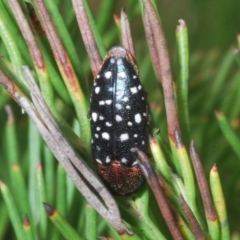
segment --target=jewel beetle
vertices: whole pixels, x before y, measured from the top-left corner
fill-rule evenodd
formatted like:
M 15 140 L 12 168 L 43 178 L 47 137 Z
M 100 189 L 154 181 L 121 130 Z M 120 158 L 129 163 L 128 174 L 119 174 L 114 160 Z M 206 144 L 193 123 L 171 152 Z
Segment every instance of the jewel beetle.
M 95 79 L 90 101 L 90 114 L 92 137 L 91 141 L 92 147 L 92 152 L 93 158 L 97 165 L 97 170 L 100 177 L 114 194 L 125 196 L 134 194 L 145 181 L 137 161 L 138 156 L 136 150 L 136 148 L 146 153 L 147 151 L 148 136 L 147 132 L 148 122 L 148 117 L 146 95 L 139 77 L 139 73 L 133 58 L 129 51 L 121 47 L 117 46 L 112 48 L 108 53 Z

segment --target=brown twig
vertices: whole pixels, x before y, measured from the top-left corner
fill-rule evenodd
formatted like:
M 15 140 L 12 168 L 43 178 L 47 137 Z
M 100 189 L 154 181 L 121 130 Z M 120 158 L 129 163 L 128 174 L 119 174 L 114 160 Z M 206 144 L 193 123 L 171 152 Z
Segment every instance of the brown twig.
M 160 210 L 163 216 L 174 239 L 183 240 L 183 238 L 178 228 L 177 227 L 176 218 L 175 220 L 174 216 L 164 195 L 163 190 L 159 182 L 159 180 L 154 169 L 149 161 L 147 157 L 143 152 L 138 149 L 136 149 L 139 157 L 141 159 L 138 161 L 141 169 L 146 179 L 154 194 L 156 200 L 158 204 Z
M 204 171 L 200 158 L 196 149 L 193 141 L 192 140 L 190 147 L 190 153 L 194 169 L 196 175 L 197 181 L 200 191 L 203 203 L 206 216 L 210 221 L 216 221 L 217 219 L 217 217 L 212 200 L 206 177 Z
M 182 196 L 180 198 L 180 202 L 183 210 L 187 219 L 191 229 L 193 233 L 196 240 L 202 240 L 206 239 L 206 237 L 200 226 L 195 217 L 193 213 L 188 205 Z
M 133 42 L 130 27 L 129 22 L 126 14 L 124 9 L 122 9 L 121 12 L 121 27 L 122 41 L 123 47 L 129 51 L 131 51 L 130 52 L 135 59 L 135 54 Z
M 179 129 L 179 122 L 178 122 L 176 106 L 174 94 L 170 63 L 167 47 L 167 45 L 162 28 L 155 10 L 150 0 L 143 0 L 144 8 L 144 18 L 146 34 L 149 47 L 152 58 L 157 74 L 161 81 L 163 89 L 165 104 L 166 112 L 168 127 L 168 132 L 170 139 L 174 140 L 174 132 L 176 128 Z
M 95 40 L 89 21 L 85 10 L 83 1 L 81 0 L 72 0 L 73 5 L 76 16 L 83 40 L 85 46 L 89 57 L 92 71 L 94 78 L 96 77 L 102 63 L 102 59 L 99 53 Z
M 3 86 L 10 96 L 16 101 L 15 93 L 17 92 L 21 92 L 19 88 L 12 82 L 4 72 L 0 69 L 0 84 L 3 85 Z
M 174 137 L 176 148 L 177 149 L 181 149 L 185 147 L 182 140 L 179 129 L 175 129 L 174 133 Z
M 13 12 L 19 27 L 23 35 L 25 41 L 29 49 L 30 54 L 35 65 L 40 69 L 45 68 L 45 65 L 43 57 L 41 51 L 38 46 L 37 42 L 35 40 L 34 36 L 30 27 L 24 14 L 21 9 L 19 4 L 18 1 L 14 0 L 9 0 L 9 3 L 11 8 Z

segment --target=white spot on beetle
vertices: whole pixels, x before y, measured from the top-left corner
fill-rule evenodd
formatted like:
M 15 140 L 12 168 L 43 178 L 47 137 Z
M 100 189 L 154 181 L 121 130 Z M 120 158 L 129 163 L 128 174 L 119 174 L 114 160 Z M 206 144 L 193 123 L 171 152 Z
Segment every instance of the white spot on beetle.
M 98 162 L 100 164 L 102 164 L 101 160 L 99 159 L 95 159 L 97 163 Z
M 136 79 L 138 77 L 135 75 L 133 75 L 133 79 Z
M 97 79 L 101 78 L 100 77 L 99 73 L 97 76 Z
M 102 99 L 100 102 L 99 100 L 99 105 L 104 105 L 105 103 Z
M 109 133 L 105 132 L 102 133 L 102 138 L 108 140 L 110 139 L 110 137 Z
M 102 149 L 98 146 L 96 146 L 97 151 L 100 151 Z
M 101 88 L 99 86 L 95 88 L 95 93 L 98 94 L 100 92 Z
M 140 86 L 139 84 L 138 89 L 141 90 L 142 88 L 141 84 Z
M 112 125 L 112 123 L 108 122 L 106 122 L 105 125 L 109 127 L 113 126 Z
M 120 57 L 117 61 L 118 66 L 119 65 L 122 64 L 122 59 Z
M 143 116 L 147 116 L 147 115 L 144 111 Z
M 100 120 L 104 120 L 105 118 L 102 116 L 99 117 Z
M 128 124 L 128 126 L 132 126 L 133 125 L 132 122 L 129 121 Z
M 125 91 L 117 91 L 116 94 L 116 99 L 117 101 L 121 100 L 122 101 L 123 100 L 124 92 Z
M 96 122 L 97 120 L 98 114 L 95 112 L 94 112 L 91 114 L 93 122 Z
M 140 123 L 142 119 L 140 114 L 138 114 L 140 113 L 136 114 L 134 118 L 135 118 L 135 122 L 138 123 Z
M 142 145 L 145 145 L 145 141 L 142 141 Z
M 130 88 L 131 93 L 134 94 L 138 92 L 136 91 L 138 91 L 136 87 L 131 87 L 133 88 Z
M 127 102 L 129 100 L 128 97 L 124 97 L 123 100 L 125 102 Z
M 92 145 L 94 142 L 94 140 L 92 138 L 91 141 Z
M 138 136 L 138 134 L 134 134 L 134 137 L 137 138 Z
M 115 105 L 117 109 L 122 109 L 122 105 L 118 103 Z
M 99 135 L 97 134 L 93 135 L 97 138 L 99 138 Z
M 99 131 L 102 129 L 100 127 L 96 127 L 96 130 Z
M 140 98 L 143 100 L 144 100 L 144 97 Z
M 121 142 L 125 141 L 129 139 L 129 134 L 128 133 L 124 133 L 120 135 L 120 138 Z
M 119 71 L 118 76 L 122 78 L 126 78 L 126 73 L 124 72 L 120 72 Z
M 138 161 L 137 160 L 133 162 L 132 165 L 133 166 L 137 165 L 138 163 Z
M 127 104 L 126 109 L 130 110 L 131 108 L 129 104 L 128 106 Z
M 109 99 L 104 102 L 108 105 L 109 105 L 113 102 L 111 101 L 113 100 Z
M 112 92 L 113 90 L 113 88 L 111 87 L 109 87 L 108 91 Z
M 115 120 L 116 118 L 117 123 L 118 122 L 122 121 L 122 117 L 120 115 L 116 115 Z
M 110 64 L 111 62 L 112 64 L 115 63 L 115 59 L 113 58 L 111 58 L 110 60 Z
M 127 163 L 127 159 L 126 158 L 122 158 L 121 161 L 121 162 L 126 164 Z
M 105 77 L 108 79 L 112 76 L 112 72 L 110 71 L 109 71 L 105 73 Z
M 110 157 L 108 156 L 107 155 L 105 162 L 108 163 L 111 161 Z

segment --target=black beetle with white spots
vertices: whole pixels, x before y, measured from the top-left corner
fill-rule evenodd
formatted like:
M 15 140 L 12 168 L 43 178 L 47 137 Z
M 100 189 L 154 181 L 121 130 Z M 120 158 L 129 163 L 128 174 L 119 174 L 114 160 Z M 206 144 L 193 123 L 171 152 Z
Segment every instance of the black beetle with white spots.
M 93 158 L 97 165 L 97 169 L 100 176 L 112 192 L 119 195 L 131 195 L 137 191 L 144 181 L 143 176 L 137 162 L 138 154 L 137 156 L 136 148 L 146 153 L 147 152 L 148 134 L 147 136 L 148 119 L 146 95 L 139 77 L 137 69 L 132 56 L 128 51 L 121 47 L 114 47 L 108 53 L 94 82 L 91 98 L 90 114 L 92 137 L 91 141 L 92 145 L 92 152 Z

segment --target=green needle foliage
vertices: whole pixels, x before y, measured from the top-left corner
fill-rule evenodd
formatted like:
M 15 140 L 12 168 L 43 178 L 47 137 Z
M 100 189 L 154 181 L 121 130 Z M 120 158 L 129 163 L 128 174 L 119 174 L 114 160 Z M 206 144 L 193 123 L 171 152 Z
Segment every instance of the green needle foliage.
M 240 240 L 240 228 L 239 224 L 240 212 L 239 204 L 240 188 L 240 138 L 239 134 L 240 124 L 240 57 L 239 53 L 240 37 L 235 35 L 239 30 L 240 15 L 237 0 L 228 5 L 211 1 L 195 3 L 152 0 L 161 21 L 166 37 L 174 81 L 173 86 L 179 126 L 171 136 L 169 132 L 167 101 L 158 68 L 154 66 L 148 45 L 149 36 L 145 21 L 148 0 L 108 1 L 83 0 L 96 45 L 100 54 L 100 60 L 112 46 L 121 45 L 120 16 L 121 10 L 124 6 L 130 25 L 136 60 L 144 87 L 148 94 L 149 110 L 151 116 L 150 133 L 150 160 L 158 174 L 157 184 L 151 176 L 137 194 L 131 197 L 114 197 L 120 210 L 122 221 L 134 234 L 120 233 L 116 231 L 116 226 L 95 210 L 78 190 L 62 165 L 58 163 L 33 122 L 16 102 L 16 98 L 11 91 L 18 93 L 32 104 L 31 87 L 22 69 L 23 66 L 28 66 L 54 119 L 59 130 L 91 169 L 95 171 L 90 151 L 90 123 L 87 117 L 94 71 L 80 32 L 72 1 L 47 0 L 43 1 L 54 29 L 50 29 L 52 24 L 45 24 L 46 18 L 39 9 L 40 0 L 1 0 L 0 5 L 0 73 L 0 149 L 0 239 L 96 239 L 100 236 L 116 239 L 171 239 L 175 236 L 165 216 L 166 202 L 174 217 L 175 225 L 183 239 L 233 239 Z M 149 187 L 154 182 L 153 192 Z M 227 27 L 225 22 L 232 22 Z M 53 34 L 50 38 L 48 30 Z

